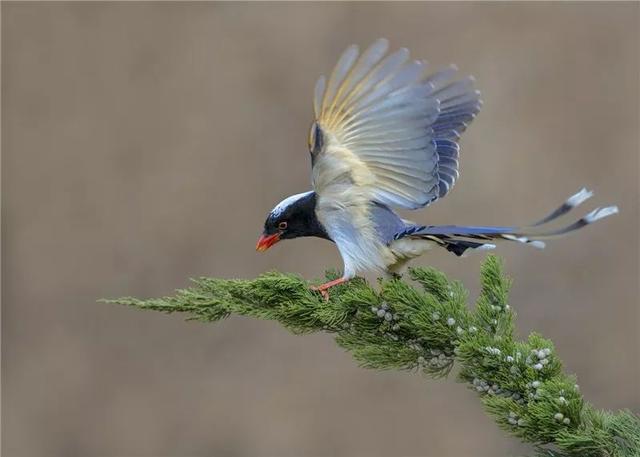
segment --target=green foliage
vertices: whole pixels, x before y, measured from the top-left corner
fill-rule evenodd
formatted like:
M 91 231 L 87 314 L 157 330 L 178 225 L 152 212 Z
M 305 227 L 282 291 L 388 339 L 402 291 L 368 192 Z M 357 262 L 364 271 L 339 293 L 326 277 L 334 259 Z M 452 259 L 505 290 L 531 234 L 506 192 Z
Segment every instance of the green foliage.
M 501 262 L 495 256 L 488 256 L 481 270 L 482 290 L 474 311 L 467 307 L 467 292 L 460 283 L 431 268 L 414 268 L 409 275 L 423 290 L 397 279 L 382 281 L 378 291 L 359 278 L 332 289 L 330 301 L 326 301 L 298 276 L 271 272 L 252 280 L 195 279 L 192 287 L 176 291 L 175 296 L 158 299 L 141 300 L 129 297 L 106 301 L 168 313 L 181 312 L 196 320 L 210 322 L 235 314 L 277 321 L 295 333 L 323 331 L 335 334 L 338 345 L 348 350 L 361 365 L 368 368 L 418 371 L 432 377 L 448 376 L 456 360 L 459 365 L 458 379 L 478 394 L 486 410 L 503 430 L 535 446 L 539 455 L 554 457 L 619 457 L 640 456 L 640 419 L 627 410 L 614 414 L 596 410 L 584 401 L 574 378 L 563 373 L 561 363 L 550 341 L 537 334 L 530 335 L 526 341 L 516 341 L 514 334 L 514 313 L 508 303 L 509 280 L 504 276 Z M 327 278 L 334 279 L 336 272 L 329 272 Z

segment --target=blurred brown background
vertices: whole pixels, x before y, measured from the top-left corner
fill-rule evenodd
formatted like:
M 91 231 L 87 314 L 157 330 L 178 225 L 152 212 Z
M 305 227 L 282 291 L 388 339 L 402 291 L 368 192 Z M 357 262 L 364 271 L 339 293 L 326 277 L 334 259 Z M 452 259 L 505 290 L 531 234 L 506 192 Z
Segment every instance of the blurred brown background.
M 235 318 L 213 325 L 183 322 L 183 318 L 95 303 L 97 298 L 126 295 L 159 296 L 186 285 L 193 276 L 250 277 L 274 268 L 311 278 L 341 264 L 335 247 L 320 239 L 285 242 L 262 256 L 253 250 L 266 212 L 284 196 L 310 188 L 306 137 L 311 115 L 311 93 L 317 76 L 331 69 L 341 51 L 352 42 L 366 45 L 381 35 L 438 65 L 453 62 L 476 77 L 486 105 L 463 139 L 462 177 L 450 197 L 411 217 L 424 223 L 518 224 L 536 219 L 585 184 L 596 190 L 595 204 L 618 203 L 622 214 L 550 245 L 543 251 L 507 244 L 499 249 L 515 282 L 512 295 L 521 336 L 534 329 L 553 339 L 569 371 L 577 373 L 584 396 L 600 408 L 639 410 L 638 269 L 638 103 L 639 3 L 455 4 L 10 3 L 2 2 L 3 301 L 2 330 L 3 456 L 517 456 L 530 450 L 504 435 L 484 414 L 477 396 L 452 380 L 430 381 L 408 373 L 380 373 L 361 369 L 326 335 L 294 337 L 275 324 Z M 462 259 L 436 250 L 416 263 L 433 265 L 464 282 L 476 297 L 481 254 Z

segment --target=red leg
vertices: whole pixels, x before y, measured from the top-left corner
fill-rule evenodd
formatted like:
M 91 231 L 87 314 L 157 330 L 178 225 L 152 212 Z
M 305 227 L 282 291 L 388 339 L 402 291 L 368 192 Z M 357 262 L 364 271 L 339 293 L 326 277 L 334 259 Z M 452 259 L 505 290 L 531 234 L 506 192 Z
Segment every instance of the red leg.
M 319 286 L 312 286 L 311 289 L 319 292 L 323 296 L 325 300 L 329 301 L 329 296 L 328 289 L 334 286 L 347 282 L 350 279 L 342 277 L 328 282 Z

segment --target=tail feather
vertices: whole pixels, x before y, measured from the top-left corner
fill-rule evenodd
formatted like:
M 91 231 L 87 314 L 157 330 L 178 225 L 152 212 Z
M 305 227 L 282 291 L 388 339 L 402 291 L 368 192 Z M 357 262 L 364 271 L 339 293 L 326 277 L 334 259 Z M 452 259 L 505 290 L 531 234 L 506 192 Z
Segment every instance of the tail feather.
M 582 188 L 580 191 L 570 197 L 561 205 L 542 219 L 530 225 L 530 227 L 534 227 L 542 225 L 552 221 L 562 216 L 578 206 L 593 196 L 593 192 L 586 189 L 587 188 Z
M 609 206 L 602 208 L 597 208 L 573 223 L 559 229 L 547 232 L 545 232 L 535 235 L 538 238 L 550 238 L 563 235 L 579 229 L 611 215 L 617 214 L 619 210 L 617 206 Z
M 491 249 L 496 246 L 489 241 L 502 240 L 513 241 L 530 245 L 537 248 L 545 248 L 544 240 L 558 237 L 577 230 L 618 212 L 618 206 L 611 206 L 595 209 L 576 221 L 563 227 L 551 230 L 543 227 L 574 209 L 593 195 L 591 191 L 584 188 L 577 193 L 568 198 L 564 203 L 542 219 L 527 227 L 493 226 L 430 226 L 408 225 L 405 229 L 394 236 L 396 240 L 405 237 L 427 239 L 434 242 L 459 256 L 469 249 Z

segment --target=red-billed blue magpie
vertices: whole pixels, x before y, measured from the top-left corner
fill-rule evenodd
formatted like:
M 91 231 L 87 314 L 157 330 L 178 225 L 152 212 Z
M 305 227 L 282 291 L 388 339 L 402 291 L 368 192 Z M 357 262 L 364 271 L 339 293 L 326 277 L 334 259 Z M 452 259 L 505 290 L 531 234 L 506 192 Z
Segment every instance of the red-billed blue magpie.
M 458 226 L 428 226 L 415 224 L 400 218 L 391 208 L 413 210 L 427 206 L 448 193 L 458 179 L 459 137 L 479 111 L 482 103 L 472 77 L 456 79 L 457 69 L 453 66 L 428 74 L 426 61 L 410 61 L 408 50 L 403 48 L 388 54 L 388 40 L 379 39 L 363 52 L 353 44 L 342 54 L 328 80 L 322 75 L 316 83 L 313 103 L 315 118 L 310 130 L 308 145 L 311 157 L 313 190 L 286 198 L 271 211 L 266 220 L 263 233 L 257 244 L 257 250 L 262 251 L 283 239 L 310 236 L 323 238 L 335 242 L 344 262 L 344 276 L 315 288 L 326 297 L 328 288 L 346 281 L 361 273 L 400 274 L 408 261 L 422 254 L 432 246 L 440 246 L 459 256 L 469 249 L 493 249 L 495 240 L 507 240 L 544 248 L 544 239 L 571 232 L 619 211 L 615 205 L 596 209 L 575 222 L 555 230 L 547 228 L 547 224 L 564 215 L 590 197 L 592 192 L 582 189 L 541 220 L 526 227 Z

